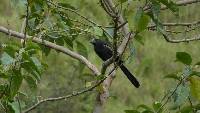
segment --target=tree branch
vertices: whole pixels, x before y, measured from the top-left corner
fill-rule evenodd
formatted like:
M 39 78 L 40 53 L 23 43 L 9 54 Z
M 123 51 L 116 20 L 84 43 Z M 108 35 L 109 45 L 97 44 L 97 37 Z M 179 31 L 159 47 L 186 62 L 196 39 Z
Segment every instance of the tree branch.
M 200 0 L 181 0 L 175 3 L 179 6 L 183 6 L 191 4 L 200 2 Z M 166 6 L 162 6 L 161 9 L 162 10 L 164 10 L 168 8 Z
M 99 75 L 101 74 L 95 66 L 89 61 L 84 57 L 81 55 L 79 55 L 79 54 L 68 49 L 63 47 L 64 46 L 60 46 L 48 41 L 35 37 L 32 37 L 27 35 L 27 38 L 32 39 L 33 42 L 44 45 L 48 47 L 56 50 L 70 56 L 71 57 L 77 60 L 78 60 L 87 66 L 95 75 Z M 1 32 L 10 36 L 12 36 L 20 39 L 24 39 L 24 34 L 14 31 L 8 29 L 2 26 L 0 26 L 0 32 Z
M 97 83 L 93 86 L 89 88 L 85 89 L 81 91 L 74 92 L 68 95 L 59 97 L 51 98 L 44 99 L 39 101 L 35 104 L 29 108 L 24 111 L 23 113 L 27 113 L 31 111 L 40 105 L 46 102 L 52 101 L 56 101 L 63 100 L 76 96 L 86 93 L 92 91 L 104 81 L 107 77 L 105 77 L 102 79 Z
M 125 50 L 128 43 L 131 35 L 129 35 L 132 33 L 129 33 L 128 24 L 123 18 L 122 14 L 119 14 L 119 11 L 116 9 L 114 4 L 112 0 L 101 0 L 100 0 L 101 4 L 106 6 L 102 6 L 106 13 L 107 11 L 108 15 L 110 15 L 115 23 L 115 28 L 114 26 L 115 32 L 113 38 L 113 48 L 114 50 L 114 47 L 116 52 L 112 54 L 116 54 L 116 53 L 120 56 L 122 55 Z M 111 76 L 104 81 L 103 84 L 102 83 L 104 89 L 103 92 L 99 92 L 96 98 L 96 103 L 94 107 L 93 113 L 102 113 L 103 109 L 103 106 L 109 96 L 109 89 L 113 80 L 113 78 L 115 74 L 113 72 L 112 76 Z M 124 38 L 122 42 L 116 51 L 116 44 L 117 32 L 121 27 Z M 103 63 L 108 63 L 108 64 L 113 62 L 113 57 L 107 61 Z M 102 69 L 103 69 L 107 66 L 103 66 Z M 109 14 L 115 14 L 114 16 Z M 133 37 L 134 35 L 134 34 L 132 35 Z M 117 17 L 117 22 L 116 20 Z M 108 9 L 110 10 L 107 10 Z M 109 11 L 111 12 L 108 12 Z M 121 26 L 118 26 L 119 25 Z
M 182 0 L 177 2 L 176 1 L 177 6 L 183 6 L 191 4 L 200 2 L 199 0 Z M 161 5 L 161 10 L 169 9 L 167 7 L 163 5 L 162 7 Z M 150 10 L 149 11 L 150 7 L 146 7 L 145 9 L 144 7 L 144 11 L 149 12 Z
M 183 26 L 184 28 L 184 26 L 188 27 L 193 26 L 199 24 L 200 24 L 200 20 L 193 22 L 190 23 L 188 22 L 183 23 L 185 22 L 181 23 L 164 23 L 161 25 L 169 27 L 174 26 Z M 157 26 L 155 25 L 150 25 L 146 28 L 150 29 L 150 30 L 155 28 Z
M 183 39 L 177 40 L 179 39 L 175 40 L 170 38 L 166 35 L 163 35 L 163 36 L 167 42 L 174 43 L 188 42 L 193 41 L 200 40 L 200 35 L 197 36 L 193 38 Z
M 119 21 L 118 19 L 119 25 L 123 25 L 119 27 L 122 29 L 122 33 L 124 36 L 124 40 L 123 38 L 122 42 L 118 48 L 118 51 L 117 49 L 119 56 L 122 55 L 122 54 L 125 50 L 130 38 L 130 37 L 134 37 L 135 35 L 135 33 L 133 33 L 130 35 L 129 31 L 128 24 L 124 19 L 122 14 L 117 15 L 119 16 Z M 114 4 L 112 0 L 101 0 L 104 2 L 107 4 L 108 4 L 108 5 L 115 14 L 117 14 L 119 11 L 116 9 Z

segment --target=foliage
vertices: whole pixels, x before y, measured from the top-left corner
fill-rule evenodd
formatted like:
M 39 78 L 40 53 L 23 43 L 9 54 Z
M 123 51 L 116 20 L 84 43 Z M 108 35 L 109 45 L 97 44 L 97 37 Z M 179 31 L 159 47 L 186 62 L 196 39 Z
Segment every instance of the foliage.
M 3 44 L 2 47 L 3 53 L 2 51 L 1 60 L 1 68 L 0 70 L 1 74 L 1 78 L 4 82 L 0 86 L 0 90 L 1 90 L 0 94 L 1 102 L 3 105 L 6 111 L 10 111 L 16 112 L 19 110 L 16 106 L 18 105 L 17 100 L 18 96 L 20 93 L 20 88 L 24 80 L 26 82 L 31 90 L 32 92 L 36 91 L 37 85 L 40 80 L 41 76 L 42 73 L 45 68 L 43 63 L 41 63 L 37 57 L 37 53 L 40 51 L 39 47 L 31 42 L 28 42 L 26 47 L 24 48 L 20 48 L 20 46 L 15 44 L 8 44 L 10 45 Z
M 139 91 L 138 98 L 134 96 L 131 91 L 118 87 L 128 87 L 127 84 L 123 83 L 123 85 L 115 86 L 115 93 L 126 93 L 121 98 L 127 97 L 128 99 L 124 102 L 120 101 L 120 105 L 124 104 L 125 106 L 132 99 L 137 105 L 136 109 L 123 110 L 126 113 L 152 113 L 156 112 L 161 113 L 165 113 L 164 108 L 166 100 L 169 99 L 166 103 L 171 103 L 168 110 L 174 112 L 189 113 L 200 109 L 199 101 L 200 97 L 200 93 L 199 89 L 200 83 L 199 79 L 200 75 L 199 67 L 200 63 L 193 59 L 190 54 L 182 51 L 180 52 L 176 52 L 176 61 L 177 61 L 184 65 L 179 65 L 174 69 L 170 67 L 165 68 L 166 62 L 170 65 L 173 60 L 169 58 L 171 62 L 164 61 L 163 57 L 169 57 L 174 55 L 162 55 L 162 50 L 166 50 L 167 46 L 161 46 L 164 42 L 157 42 L 150 38 L 155 36 L 149 36 L 148 25 L 153 22 L 155 25 L 156 30 L 164 36 L 166 36 L 167 32 L 162 24 L 161 15 L 161 9 L 162 5 L 166 6 L 176 17 L 179 16 L 179 10 L 177 5 L 171 0 L 133 0 L 116 0 L 116 8 L 119 8 L 121 12 L 123 12 L 129 26 L 129 30 L 136 33 L 135 39 L 142 45 L 138 46 L 137 43 L 129 43 L 127 52 L 130 54 L 124 56 L 131 56 L 130 60 L 141 62 L 141 65 L 136 68 L 131 64 L 130 69 L 139 70 L 138 75 L 145 80 L 152 80 L 151 85 L 149 81 L 147 87 L 154 85 L 155 87 L 147 90 L 144 94 L 145 88 L 140 90 L 134 90 L 134 93 Z M 32 93 L 37 93 L 37 95 L 45 95 L 46 97 L 57 96 L 68 93 L 73 90 L 83 88 L 82 86 L 88 87 L 92 85 L 97 78 L 91 77 L 91 72 L 86 69 L 82 63 L 73 60 L 69 58 L 65 58 L 58 53 L 60 52 L 54 52 L 52 49 L 41 44 L 35 44 L 30 41 L 33 39 L 27 39 L 25 48 L 20 45 L 21 44 L 11 43 L 2 44 L 0 64 L 0 102 L 4 109 L 1 111 L 8 111 L 11 113 L 19 113 L 26 108 L 39 101 L 37 97 L 23 99 L 20 97 L 28 97 L 31 95 L 23 92 L 26 88 L 27 85 Z M 28 0 L 28 4 L 25 0 L 22 1 L 14 0 L 13 4 L 22 4 L 24 7 L 21 17 L 23 20 L 27 15 L 28 17 L 27 31 L 29 35 L 38 37 L 69 49 L 78 53 L 88 59 L 94 60 L 94 58 L 87 45 L 88 41 L 94 36 L 109 41 L 111 41 L 114 34 L 113 22 L 98 7 L 92 8 L 97 5 L 96 1 L 85 0 L 81 1 L 67 1 L 63 0 L 59 1 L 41 0 Z M 78 112 L 74 109 L 81 108 L 82 112 L 90 112 L 91 110 L 94 99 L 94 95 L 90 96 L 88 95 L 77 98 L 67 102 L 59 103 L 59 105 L 51 103 L 40 107 L 36 112 L 44 112 L 46 109 L 52 112 L 65 112 L 66 108 L 70 112 Z M 163 99 L 162 101 L 155 101 L 155 95 L 159 96 L 165 89 L 155 84 L 154 83 L 161 74 L 165 74 L 171 72 L 170 70 L 176 70 L 176 72 L 167 75 L 163 78 L 169 78 L 170 81 L 174 80 L 178 84 L 170 87 L 172 87 L 165 96 L 168 97 Z M 137 99 L 141 98 L 141 94 L 148 95 L 152 95 L 153 102 L 146 99 L 144 104 L 139 104 Z M 123 34 L 118 31 L 118 43 L 123 39 Z M 29 10 L 28 15 L 25 14 L 25 4 L 27 4 Z M 116 103 L 112 103 L 112 108 L 121 109 L 117 107 Z M 159 55 L 154 60 L 144 59 L 156 56 Z M 47 66 L 44 62 L 48 61 L 48 71 L 45 70 Z M 148 35 L 148 41 L 144 41 L 145 35 Z M 158 48 L 163 47 L 164 49 L 153 50 L 152 48 Z M 41 76 L 44 71 L 46 76 L 42 79 Z M 149 47 L 148 50 L 137 48 Z M 121 78 L 117 83 L 124 82 Z M 184 66 L 182 70 L 177 72 L 177 70 Z M 95 58 L 95 65 L 99 63 Z M 145 104 L 147 103 L 154 103 L 151 105 Z M 145 9 L 147 3 L 149 7 Z M 95 21 L 90 20 L 90 16 Z M 178 50 L 174 48 L 173 52 Z M 160 81 L 159 84 L 165 84 Z M 54 109 L 59 107 L 63 109 Z M 139 58 L 136 59 L 138 53 Z M 68 106 L 63 105 L 67 103 Z M 45 60 L 49 58 L 51 60 Z M 150 75 L 156 75 L 154 77 Z M 43 82 L 39 84 L 41 80 Z M 104 15 L 106 19 L 104 20 Z M 38 90 L 42 92 L 37 92 Z
M 168 93 L 165 95 L 161 102 L 154 102 L 153 105 L 153 109 L 144 104 L 140 105 L 138 105 L 137 109 L 131 110 L 125 110 L 125 113 L 163 113 L 163 109 L 166 104 L 168 103 L 169 99 L 170 99 L 173 104 L 172 104 L 170 109 L 172 110 L 176 110 L 177 112 L 178 113 L 184 113 L 197 112 L 200 108 L 198 105 L 192 105 L 190 98 L 194 98 L 199 99 L 199 78 L 195 78 L 198 77 L 199 77 L 199 72 L 198 72 L 194 70 L 198 70 L 194 67 L 199 63 L 195 63 L 194 65 L 191 65 L 192 61 L 192 57 L 188 53 L 184 52 L 177 52 L 176 54 L 176 58 L 178 62 L 179 60 L 182 64 L 186 65 L 183 71 L 179 73 L 181 73 L 182 74 L 173 73 L 165 76 L 165 78 L 169 78 L 172 79 L 177 80 L 178 84 Z M 183 106 L 184 104 L 188 100 L 190 104 L 190 105 L 187 106 Z M 143 108 L 142 110 L 138 108 Z

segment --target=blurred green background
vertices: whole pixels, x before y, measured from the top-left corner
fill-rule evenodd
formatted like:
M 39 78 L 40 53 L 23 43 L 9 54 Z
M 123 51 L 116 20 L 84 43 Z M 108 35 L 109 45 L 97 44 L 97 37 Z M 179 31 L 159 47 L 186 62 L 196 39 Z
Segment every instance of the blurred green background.
M 190 53 L 194 62 L 199 60 L 200 52 L 200 45 L 198 41 L 196 42 L 174 44 L 166 42 L 160 34 L 150 31 L 146 31 L 142 33 L 144 41 L 144 45 L 142 45 L 133 39 L 132 44 L 134 48 L 134 58 L 126 62 L 126 66 L 135 74 L 141 83 L 141 87 L 138 89 L 134 88 L 130 82 L 126 78 L 121 71 L 117 71 L 116 77 L 110 89 L 110 96 L 106 104 L 104 113 L 122 113 L 126 109 L 132 109 L 141 104 L 151 105 L 156 100 L 161 100 L 164 94 L 177 83 L 175 81 L 168 79 L 164 79 L 164 76 L 170 73 L 180 71 L 184 66 L 176 62 L 175 61 L 176 51 L 184 51 Z M 37 94 L 40 98 L 51 97 L 55 97 L 70 94 L 72 91 L 81 89 L 85 87 L 85 81 L 96 80 L 93 76 L 86 74 L 79 75 L 78 68 L 80 67 L 79 62 L 61 53 L 52 50 L 48 57 L 43 56 L 43 60 L 49 65 L 47 69 L 42 76 L 42 79 L 39 84 L 37 92 L 31 93 L 25 85 L 21 90 L 28 93 L 29 93 L 28 100 L 32 100 Z M 41 105 L 37 109 L 32 111 L 32 113 L 87 113 L 92 111 L 95 100 L 96 92 L 94 91 L 89 93 L 66 100 L 46 103 Z M 19 1 L 15 0 L 0 0 L 0 25 L 18 31 L 20 31 L 23 20 L 19 17 L 26 12 L 25 11 L 24 0 Z M 60 0 L 69 3 L 80 10 L 81 13 L 87 17 L 102 25 L 108 25 L 109 21 L 109 18 L 98 3 L 98 0 Z M 180 7 L 180 16 L 178 17 L 174 16 L 169 10 L 162 11 L 161 17 L 163 22 L 191 22 L 200 19 L 200 3 L 195 5 L 192 5 Z M 83 41 L 87 48 L 90 61 L 100 69 L 102 61 L 94 54 L 92 45 L 88 42 L 89 38 L 83 36 L 78 38 L 78 40 Z M 0 43 L 4 43 L 13 41 L 17 41 L 12 38 L 8 40 L 6 35 L 0 33 Z M 86 67 L 84 72 L 89 72 Z M 195 35 L 197 33 L 193 33 L 191 36 Z

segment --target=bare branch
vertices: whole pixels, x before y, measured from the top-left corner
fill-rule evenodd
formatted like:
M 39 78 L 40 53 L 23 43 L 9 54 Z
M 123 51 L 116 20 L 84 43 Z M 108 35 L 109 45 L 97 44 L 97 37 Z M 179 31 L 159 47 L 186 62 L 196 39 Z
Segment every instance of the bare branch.
M 112 75 L 115 70 L 117 67 L 115 67 L 111 69 L 107 76 L 103 76 L 105 77 L 103 78 L 94 85 L 92 87 L 79 91 L 73 91 L 73 93 L 69 94 L 69 95 L 52 98 L 49 98 L 38 101 L 38 102 L 29 108 L 24 111 L 23 112 L 23 113 L 27 113 L 35 109 L 40 105 L 47 102 L 51 102 L 55 101 L 66 100 L 66 99 L 81 95 L 82 94 L 93 91 L 93 90 L 101 84 L 106 80 L 106 81 L 110 80 L 111 77 L 114 77 Z M 104 90 L 106 90 L 105 88 Z M 110 79 L 107 79 L 108 78 Z
M 29 108 L 22 113 L 27 113 L 31 111 L 43 103 L 51 101 L 56 101 L 63 100 L 76 96 L 83 94 L 87 92 L 93 91 L 96 87 L 100 85 L 107 77 L 105 77 L 102 79 L 97 83 L 93 86 L 89 88 L 85 89 L 84 90 L 75 92 L 73 91 L 74 92 L 70 94 L 65 96 L 57 97 L 53 98 L 49 98 L 41 100 L 34 105 Z
M 112 67 L 114 66 L 110 66 L 109 73 L 110 76 L 107 77 L 102 84 L 102 90 L 98 92 L 96 99 L 96 101 L 93 111 L 93 113 L 102 113 L 103 109 L 103 106 L 107 99 L 108 99 L 109 95 L 109 89 L 113 80 L 115 75 L 115 71 L 117 67 L 118 66 Z
M 114 54 L 118 53 L 119 56 L 121 56 L 125 50 L 128 43 L 131 35 L 130 35 L 132 33 L 129 33 L 128 24 L 123 18 L 122 14 L 119 14 L 119 11 L 116 9 L 114 4 L 112 0 L 100 0 L 100 2 L 103 2 L 103 6 L 105 4 L 107 5 L 102 7 L 110 7 L 106 9 L 110 9 L 111 12 L 105 11 L 109 14 L 107 15 L 110 15 L 110 13 L 115 14 L 115 16 L 111 16 L 113 20 L 115 23 L 115 28 L 114 26 L 115 32 L 115 34 L 113 38 L 113 50 L 115 47 L 116 43 L 115 39 L 117 35 L 117 31 L 120 29 L 122 29 L 122 32 L 124 36 L 124 38 L 118 49 L 114 51 L 118 51 Z M 104 81 L 103 84 L 102 83 L 104 89 L 103 92 L 99 92 L 96 99 L 96 104 L 94 108 L 93 113 L 101 113 L 103 108 L 102 108 L 109 95 L 109 88 L 113 80 L 113 78 L 115 74 L 113 72 L 113 76 L 111 76 Z M 113 62 L 113 57 L 108 60 L 109 61 L 103 62 L 105 63 L 107 62 L 108 64 Z M 132 35 L 133 37 L 135 34 Z M 104 67 L 103 65 L 103 67 L 102 70 Z M 117 21 L 116 19 L 117 17 Z M 119 25 L 121 26 L 118 26 Z
M 27 36 L 26 38 L 27 34 L 28 26 L 29 12 L 29 1 L 27 0 L 26 9 L 26 14 L 25 21 L 26 19 L 25 24 L 24 37 L 23 42 L 21 39 L 22 43 L 22 47 L 24 48 L 26 44 L 26 40 Z
M 163 35 L 163 36 L 167 42 L 174 43 L 188 42 L 193 41 L 200 40 L 200 35 L 197 36 L 193 38 L 182 39 L 178 40 L 179 39 L 175 40 L 173 39 L 168 37 L 167 35 Z
M 69 55 L 71 57 L 80 61 L 84 64 L 96 75 L 100 75 L 100 73 L 96 67 L 89 61 L 84 57 L 81 55 L 79 55 L 79 54 L 68 49 L 50 42 L 36 37 L 32 37 L 27 35 L 27 38 L 31 38 L 33 42 L 44 45 L 48 47 L 56 50 L 65 54 Z M 14 31 L 8 29 L 4 27 L 0 26 L 0 32 L 1 32 L 8 35 L 21 39 L 25 38 L 24 37 L 24 34 Z
M 200 2 L 200 0 L 181 0 L 175 3 L 179 6 L 183 6 L 196 3 Z M 166 6 L 162 6 L 161 9 L 162 10 L 164 10 L 168 8 Z
M 119 21 L 118 19 L 119 25 L 124 25 L 119 27 L 122 29 L 122 32 L 124 36 L 124 38 L 122 42 L 118 48 L 118 50 L 117 50 L 119 55 L 120 55 L 124 52 L 128 42 L 129 42 L 130 37 L 134 36 L 133 37 L 135 36 L 135 33 L 132 33 L 131 36 L 130 35 L 128 26 L 128 22 L 127 24 L 126 22 L 123 17 L 122 14 L 117 15 L 119 16 Z M 112 10 L 116 15 L 119 11 L 116 9 L 114 4 L 112 0 L 103 0 L 107 5 L 108 3 L 108 5 Z M 126 24 L 124 24 L 125 22 Z
M 111 6 L 110 8 L 110 5 L 106 2 L 104 1 L 106 0 L 100 0 L 101 5 L 106 12 L 111 16 L 114 23 L 114 27 L 113 42 L 113 47 L 112 45 L 113 51 L 113 56 L 109 59 L 103 63 L 101 71 L 102 74 L 104 74 L 108 66 L 113 63 L 116 59 L 117 55 L 117 33 L 119 29 L 118 23 L 119 19 L 118 12 L 114 12 L 114 8 L 113 10 Z
M 103 1 L 105 0 L 100 0 L 101 5 L 102 7 L 110 17 L 114 17 L 115 14 L 113 13 L 111 8 L 110 8 L 106 2 Z
M 187 26 L 185 27 L 193 26 L 199 24 L 200 24 L 200 20 L 194 22 L 188 23 L 190 22 L 186 23 L 162 23 L 163 26 L 169 26 L 167 27 L 176 26 Z M 151 29 L 152 29 L 156 27 L 156 25 L 150 25 L 146 28 Z
M 193 104 L 190 96 L 188 96 L 188 100 L 192 109 L 193 113 L 197 113 L 196 112 L 195 108 Z
M 191 4 L 200 2 L 199 0 L 182 0 L 177 2 L 176 1 L 177 6 L 183 6 Z M 149 12 L 150 10 L 149 11 L 150 7 L 146 7 L 145 6 L 144 11 Z M 169 9 L 167 7 L 163 5 L 161 8 L 161 10 Z

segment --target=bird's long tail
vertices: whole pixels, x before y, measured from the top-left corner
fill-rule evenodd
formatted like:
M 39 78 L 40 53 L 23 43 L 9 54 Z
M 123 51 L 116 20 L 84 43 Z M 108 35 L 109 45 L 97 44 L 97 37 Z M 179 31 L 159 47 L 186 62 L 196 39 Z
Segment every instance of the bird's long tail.
M 133 84 L 137 89 L 140 85 L 138 81 L 131 73 L 132 72 L 128 72 L 130 71 L 122 64 L 121 63 L 120 67 L 123 72 L 127 77 L 132 84 Z

